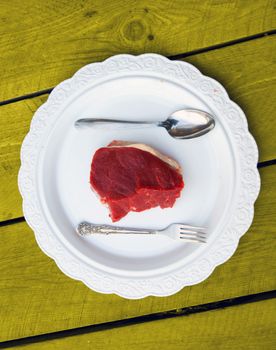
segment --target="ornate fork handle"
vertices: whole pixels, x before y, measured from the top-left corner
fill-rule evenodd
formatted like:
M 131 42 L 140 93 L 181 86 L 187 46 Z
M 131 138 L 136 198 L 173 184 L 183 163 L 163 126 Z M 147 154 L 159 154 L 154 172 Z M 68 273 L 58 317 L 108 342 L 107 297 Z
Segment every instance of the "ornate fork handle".
M 139 234 L 156 234 L 157 232 L 153 230 L 130 228 L 119 227 L 106 225 L 97 225 L 85 222 L 83 222 L 79 224 L 77 228 L 77 232 L 82 236 L 84 236 L 96 234 L 102 234 L 106 235 L 113 234 L 134 234 L 132 233 Z

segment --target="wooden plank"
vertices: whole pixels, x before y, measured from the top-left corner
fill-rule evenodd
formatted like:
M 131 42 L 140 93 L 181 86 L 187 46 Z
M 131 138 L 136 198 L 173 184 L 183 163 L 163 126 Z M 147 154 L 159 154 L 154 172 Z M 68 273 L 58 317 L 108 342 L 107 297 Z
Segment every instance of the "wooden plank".
M 50 0 L 46 2 L 42 0 L 11 0 L 7 2 L 1 0 L 0 7 L 0 40 L 1 62 L 0 101 L 54 86 L 59 82 L 71 76 L 74 72 L 85 64 L 103 59 L 112 55 L 120 53 L 130 53 L 137 54 L 147 52 L 153 52 L 169 55 L 177 54 L 275 29 L 275 20 L 276 16 L 273 1 L 269 0 L 220 1 L 206 0 L 199 1 L 194 0 L 186 2 L 179 0 L 169 2 L 165 0 L 152 1 L 118 0 L 60 1 Z
M 0 186 L 0 221 L 7 220 L 23 216 L 22 209 L 22 200 L 18 189 L 17 178 L 20 165 L 20 150 L 22 142 L 29 129 L 31 118 L 38 107 L 47 100 L 48 95 L 43 96 L 30 99 L 0 107 L 0 112 L 1 116 L 0 121 L 0 133 L 1 137 L 0 146 L 0 175 L 1 179 Z
M 239 103 L 247 115 L 250 129 L 258 143 L 260 155 L 260 161 L 276 158 L 276 124 L 274 120 L 274 112 L 276 108 L 276 101 L 274 97 L 276 92 L 275 78 L 276 64 L 272 54 L 275 50 L 276 38 L 268 37 L 245 43 L 224 48 L 193 56 L 186 60 L 200 68 L 204 73 L 217 79 L 224 84 L 233 100 Z M 46 100 L 47 96 L 41 96 L 0 107 L 1 116 L 0 121 L 1 138 L 0 145 L 0 175 L 2 180 L 0 184 L 0 195 L 2 199 L 0 205 L 0 221 L 6 220 L 22 216 L 21 199 L 17 186 L 17 175 L 20 164 L 19 155 L 21 143 L 28 130 L 30 121 L 35 110 Z M 221 67 L 228 67 L 222 70 Z
M 276 311 L 275 313 L 276 305 L 275 299 L 248 304 L 191 315 L 144 323 L 118 328 L 111 329 L 63 338 L 25 345 L 23 349 L 30 350 L 39 348 L 40 350 L 69 349 L 91 349 L 95 350 L 118 349 L 138 350 L 142 349 L 153 350 L 181 350 L 184 348 L 187 350 L 211 350 L 215 349 L 228 350 L 237 349 L 241 350 L 260 349 L 275 349 L 276 345 Z M 15 345 L 14 349 L 22 349 Z
M 0 312 L 1 326 L 0 341 L 24 337 L 94 324 L 122 319 L 221 300 L 249 294 L 259 293 L 276 289 L 276 212 L 276 166 L 271 166 L 261 169 L 262 183 L 262 191 L 257 202 L 254 222 L 250 230 L 241 240 L 237 251 L 229 261 L 218 267 L 207 280 L 195 286 L 185 288 L 175 295 L 164 298 L 149 297 L 141 300 L 127 300 L 114 295 L 103 295 L 91 291 L 80 282 L 72 280 L 61 273 L 53 261 L 43 254 L 36 244 L 32 232 L 25 223 L 4 226 L 0 230 L 1 243 L 0 250 L 0 301 L 1 305 Z
M 255 138 L 259 148 L 259 161 L 264 161 L 276 158 L 276 129 L 275 116 L 276 102 L 275 98 L 276 92 L 276 62 L 275 58 L 276 48 L 276 35 L 265 39 L 258 39 L 253 42 L 231 46 L 226 48 L 193 56 L 186 59 L 186 61 L 192 63 L 202 71 L 202 73 L 214 78 L 223 84 L 231 98 L 243 109 L 247 117 L 250 131 Z

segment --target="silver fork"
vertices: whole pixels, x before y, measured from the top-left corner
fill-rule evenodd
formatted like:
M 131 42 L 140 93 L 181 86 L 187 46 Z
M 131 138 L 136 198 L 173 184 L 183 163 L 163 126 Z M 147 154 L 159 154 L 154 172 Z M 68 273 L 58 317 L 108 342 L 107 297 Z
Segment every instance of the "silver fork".
M 206 228 L 174 223 L 170 225 L 164 229 L 160 230 L 149 229 L 129 228 L 113 226 L 105 225 L 98 225 L 86 222 L 81 222 L 76 229 L 79 235 L 83 236 L 87 236 L 97 234 L 101 234 L 105 235 L 116 234 L 154 234 L 164 235 L 172 239 L 176 240 L 180 240 L 192 242 L 197 243 L 206 243 Z

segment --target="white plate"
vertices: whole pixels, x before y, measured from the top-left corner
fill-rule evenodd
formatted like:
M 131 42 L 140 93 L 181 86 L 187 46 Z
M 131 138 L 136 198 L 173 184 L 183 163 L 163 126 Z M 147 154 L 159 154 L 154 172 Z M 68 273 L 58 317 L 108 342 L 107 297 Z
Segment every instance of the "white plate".
M 194 66 L 184 62 L 171 61 L 159 55 L 146 54 L 140 56 L 120 55 L 112 57 L 101 63 L 90 64 L 79 70 L 72 78 L 61 83 L 53 90 L 47 102 L 38 109 L 32 121 L 30 131 L 23 143 L 21 153 L 21 168 L 19 174 L 19 187 L 24 200 L 23 205 L 25 218 L 34 231 L 38 244 L 45 253 L 54 259 L 64 273 L 83 282 L 92 289 L 105 293 L 115 293 L 127 298 L 140 298 L 150 295 L 163 296 L 173 294 L 185 286 L 195 284 L 207 278 L 216 266 L 229 258 L 236 249 L 239 239 L 249 227 L 253 218 L 253 205 L 260 188 L 259 174 L 256 168 L 258 153 L 255 141 L 249 133 L 245 116 L 239 107 L 231 101 L 223 87 L 215 81 L 202 75 Z M 150 145 L 177 160 L 183 168 L 185 185 L 182 195 L 173 208 L 163 210 L 156 208 L 140 213 L 130 213 L 116 225 L 126 226 L 160 228 L 175 222 L 179 222 L 208 227 L 208 243 L 204 245 L 172 241 L 164 237 L 112 236 L 81 238 L 75 232 L 75 226 L 83 219 L 95 223 L 111 223 L 107 210 L 90 189 L 89 176 L 91 159 L 96 149 L 106 145 L 114 139 L 142 142 Z M 83 117 L 121 118 L 132 120 L 163 120 L 172 112 L 185 107 L 203 109 L 216 117 L 216 128 L 201 138 L 189 140 L 174 140 L 162 128 L 123 131 L 107 130 L 101 132 L 93 130 L 76 130 L 73 125 L 76 119 Z

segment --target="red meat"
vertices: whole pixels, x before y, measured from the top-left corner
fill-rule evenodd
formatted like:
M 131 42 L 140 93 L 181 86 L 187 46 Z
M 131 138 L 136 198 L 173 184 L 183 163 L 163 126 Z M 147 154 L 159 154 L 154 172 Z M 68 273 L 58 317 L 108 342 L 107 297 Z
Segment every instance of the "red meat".
M 109 206 L 110 216 L 113 222 L 118 221 L 130 211 L 140 212 L 158 206 L 162 208 L 172 207 L 179 196 L 184 185 L 179 164 L 170 158 L 165 156 L 148 146 L 140 144 L 134 144 L 118 141 L 113 141 L 110 145 L 97 150 L 92 160 L 90 176 L 90 182 L 92 187 L 100 197 L 101 202 Z

